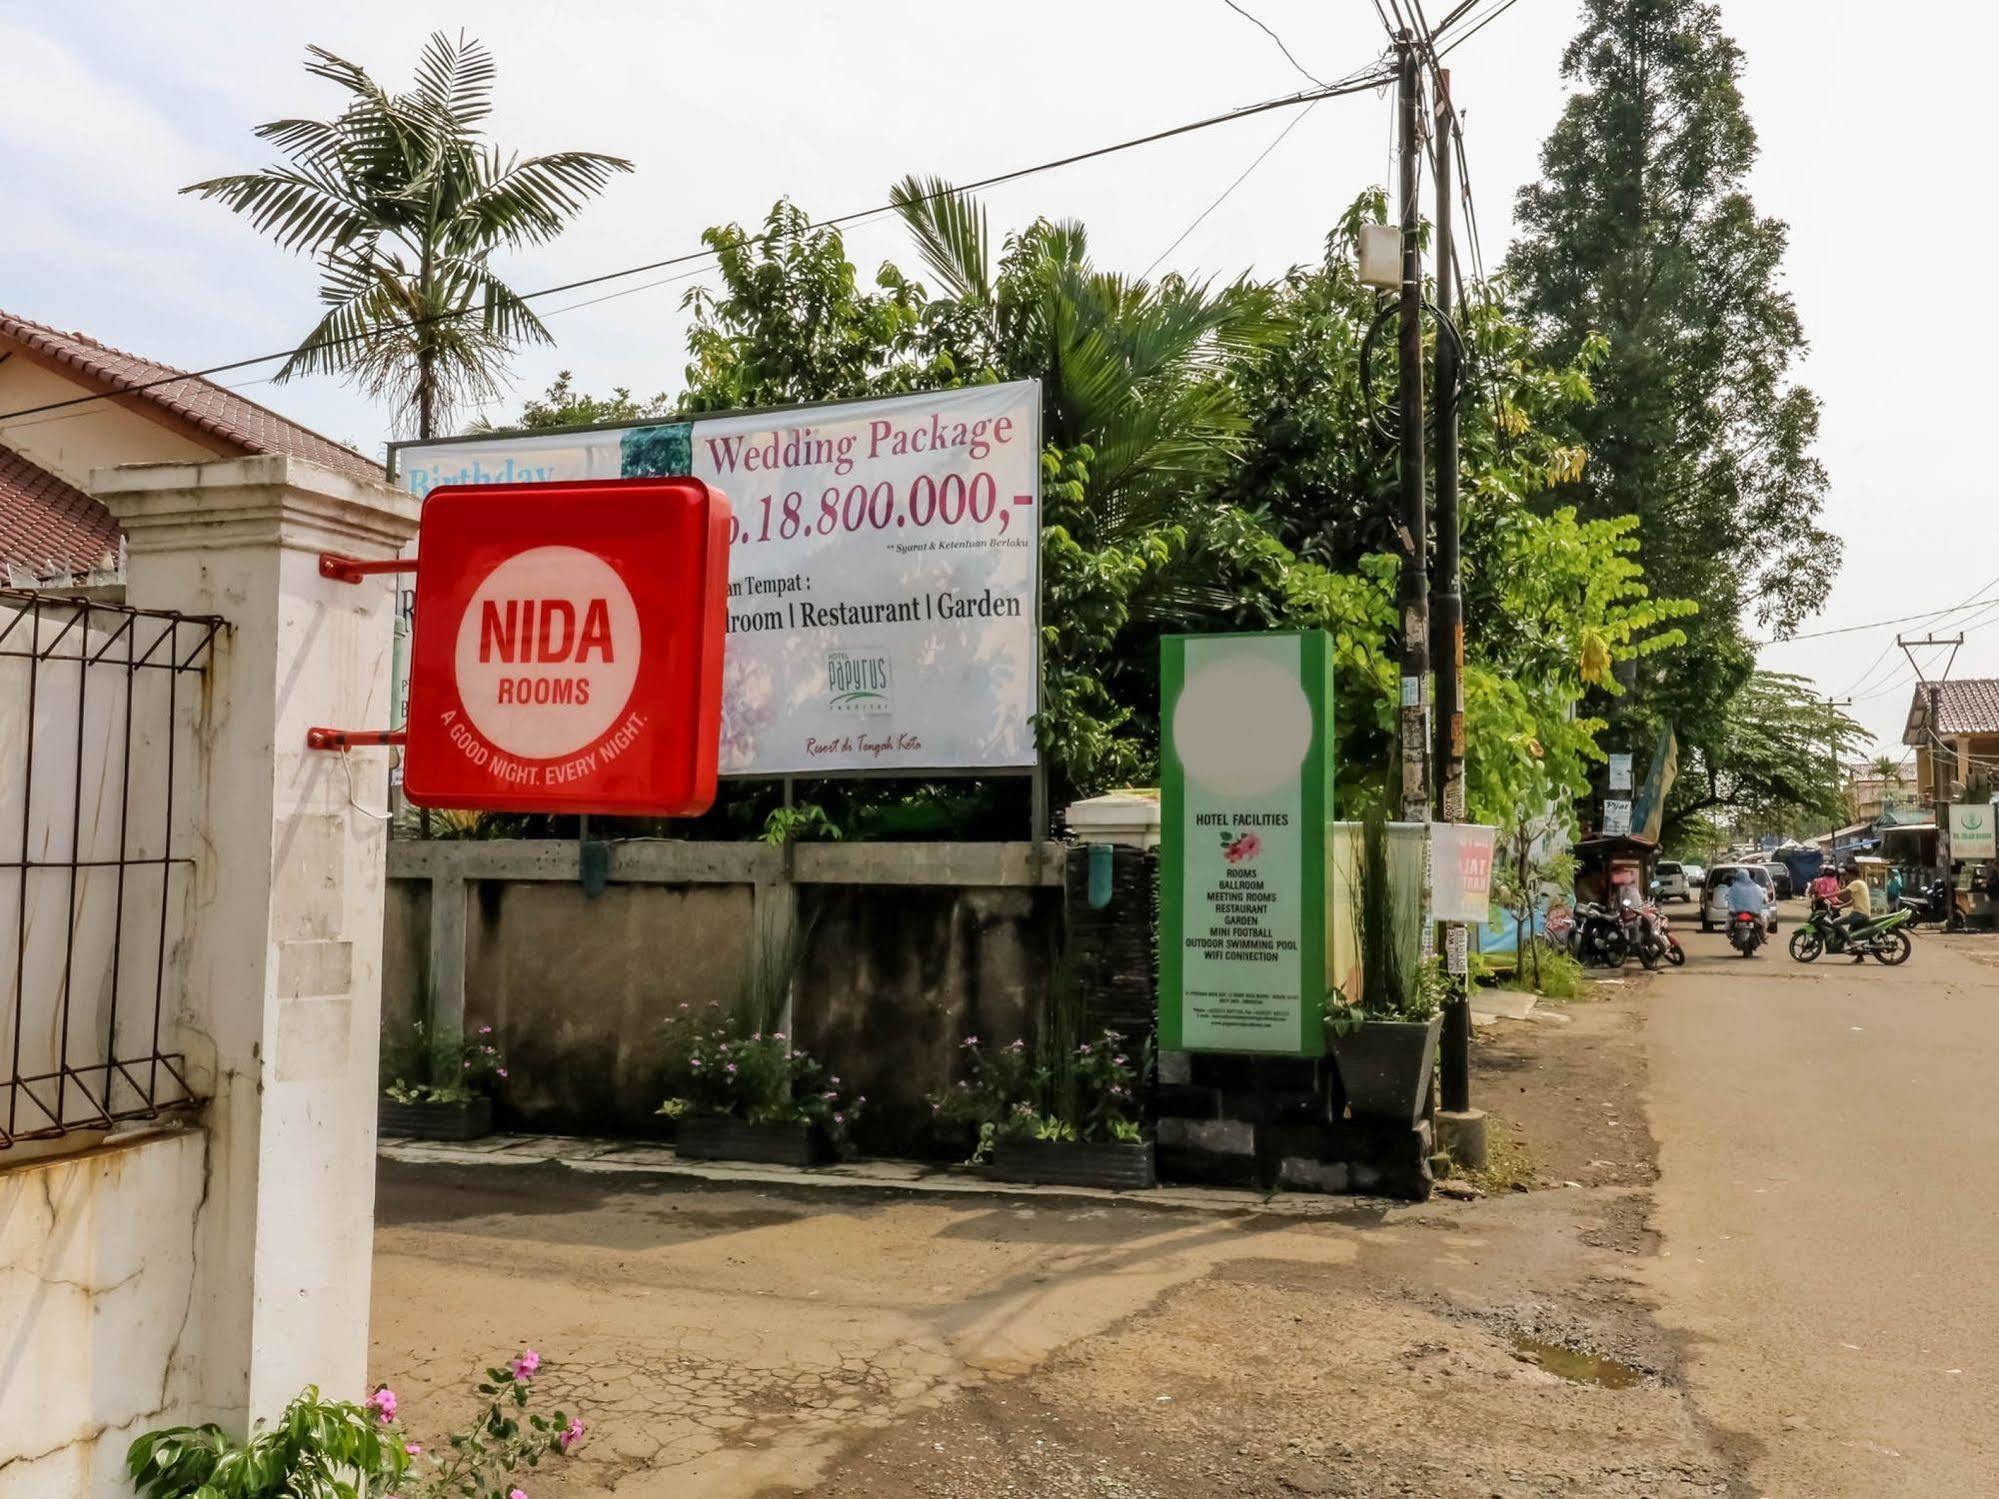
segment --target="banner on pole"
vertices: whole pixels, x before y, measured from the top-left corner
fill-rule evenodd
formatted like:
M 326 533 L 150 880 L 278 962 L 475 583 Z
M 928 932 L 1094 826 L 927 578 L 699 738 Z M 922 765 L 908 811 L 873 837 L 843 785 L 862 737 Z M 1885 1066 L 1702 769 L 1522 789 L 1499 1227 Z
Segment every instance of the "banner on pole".
M 653 424 L 399 444 L 394 461 L 401 482 L 420 497 L 437 486 L 663 476 L 694 476 L 725 494 L 732 509 L 719 771 L 738 776 L 1026 769 L 1037 763 L 1031 718 L 1038 709 L 1039 384 L 1026 381 L 867 401 Z
M 1435 921 L 1472 923 L 1483 926 L 1490 917 L 1490 888 L 1497 828 L 1481 824 L 1431 824 L 1432 915 Z

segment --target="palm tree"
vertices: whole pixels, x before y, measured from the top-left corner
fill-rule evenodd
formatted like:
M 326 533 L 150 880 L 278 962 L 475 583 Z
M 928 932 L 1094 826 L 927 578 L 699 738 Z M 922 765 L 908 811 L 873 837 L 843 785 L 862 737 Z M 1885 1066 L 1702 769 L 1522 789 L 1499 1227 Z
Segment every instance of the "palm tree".
M 1098 542 L 1124 538 L 1162 521 L 1185 518 L 1227 472 L 1250 423 L 1227 373 L 1230 360 L 1278 342 L 1285 328 L 1269 292 L 1245 279 L 1219 287 L 1169 274 L 1156 283 L 1099 270 L 1090 261 L 1085 228 L 1078 222 L 1040 220 L 1006 241 L 997 269 L 992 264 L 984 208 L 940 180 L 911 176 L 890 192 L 926 264 L 948 294 L 931 306 L 1005 378 L 1037 376 L 1043 381 L 1044 441 L 1062 449 L 1088 446 L 1091 506 Z
M 182 190 L 225 203 L 285 249 L 318 258 L 323 317 L 277 373 L 280 381 L 305 372 L 347 375 L 370 397 L 388 397 L 402 426 L 413 406 L 417 436 L 428 437 L 465 401 L 498 395 L 507 356 L 524 342 L 553 342 L 537 314 L 490 267 L 494 250 L 553 240 L 585 202 L 632 164 L 616 156 L 574 151 L 520 158 L 480 139 L 479 127 L 490 112 L 496 65 L 480 42 L 439 32 L 425 43 L 412 89 L 391 95 L 356 65 L 314 45 L 305 69 L 351 95 L 348 106 L 333 120 L 281 119 L 255 129 L 289 159 L 253 173 L 213 178 Z
M 1892 756 L 1884 754 L 1875 757 L 1869 764 L 1869 773 L 1888 784 L 1898 784 L 1902 778 L 1901 762 Z

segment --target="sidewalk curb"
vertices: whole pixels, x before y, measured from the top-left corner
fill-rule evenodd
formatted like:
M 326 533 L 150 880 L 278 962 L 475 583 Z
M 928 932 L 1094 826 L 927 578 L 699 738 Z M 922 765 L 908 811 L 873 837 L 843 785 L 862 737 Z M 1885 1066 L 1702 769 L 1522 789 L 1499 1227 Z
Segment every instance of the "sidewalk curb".
M 927 1166 L 911 1162 L 867 1160 L 818 1169 L 682 1160 L 666 1145 L 565 1137 L 496 1135 L 469 1142 L 434 1142 L 385 1137 L 378 1142 L 377 1158 L 410 1165 L 525 1167 L 553 1165 L 593 1175 L 665 1177 L 714 1185 L 975 1198 L 997 1198 L 1118 1204 L 1137 1208 L 1227 1216 L 1273 1215 L 1308 1220 L 1373 1215 L 1391 1208 L 1435 1206 L 1367 1196 L 1284 1193 L 1268 1195 L 1246 1190 L 1177 1185 L 1125 1192 L 1089 1187 L 1011 1183 L 972 1175 L 967 1168 Z

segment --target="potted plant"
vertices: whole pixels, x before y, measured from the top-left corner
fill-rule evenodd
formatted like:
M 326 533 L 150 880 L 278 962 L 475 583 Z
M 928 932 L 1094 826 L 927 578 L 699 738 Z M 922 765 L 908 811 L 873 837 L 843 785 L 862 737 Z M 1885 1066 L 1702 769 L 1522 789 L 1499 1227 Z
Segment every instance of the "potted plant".
M 745 1037 L 725 1023 L 704 1027 L 692 1010 L 668 1024 L 674 1031 L 678 1093 L 664 1102 L 658 1112 L 677 1121 L 676 1148 L 682 1157 L 803 1166 L 816 1165 L 844 1148 L 867 1100 L 847 1094 L 841 1081 L 781 1032 L 755 1031 Z
M 1413 1126 L 1426 1111 L 1441 1027 L 1439 974 L 1421 955 L 1423 896 L 1420 877 L 1408 870 L 1400 880 L 1390 862 L 1386 821 L 1378 810 L 1363 821 L 1361 856 L 1353 883 L 1352 909 L 1358 920 L 1362 988 L 1357 1000 L 1337 989 L 1326 1006 L 1326 1029 L 1350 1110 L 1355 1118 Z
M 974 1126 L 978 1134 L 972 1162 L 987 1165 L 993 1178 L 1004 1181 L 1129 1189 L 1151 1187 L 1156 1181 L 1153 1144 L 1143 1136 L 1138 1088 L 1149 1066 L 1149 1041 L 1134 1049 L 1115 1031 L 1106 1030 L 1092 1040 L 1066 1047 L 1058 1039 L 1038 1063 L 1022 1041 L 990 1048 L 973 1036 L 960 1044 L 970 1074 L 931 1099 L 933 1114 L 944 1122 Z
M 384 1060 L 383 1074 L 390 1076 L 378 1113 L 379 1134 L 434 1140 L 469 1140 L 489 1134 L 492 1128 L 492 1092 L 508 1074 L 490 1025 L 481 1026 L 470 1040 L 455 1033 L 432 1033 L 423 1021 L 414 1021 L 407 1038 Z

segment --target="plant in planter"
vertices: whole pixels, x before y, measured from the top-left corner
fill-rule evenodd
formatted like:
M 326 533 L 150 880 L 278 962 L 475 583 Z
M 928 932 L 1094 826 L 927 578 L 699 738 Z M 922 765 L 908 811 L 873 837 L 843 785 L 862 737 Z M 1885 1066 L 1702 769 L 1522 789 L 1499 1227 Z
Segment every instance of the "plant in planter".
M 677 1143 L 680 1154 L 694 1158 L 748 1160 L 807 1166 L 845 1148 L 866 1103 L 865 1097 L 848 1093 L 841 1081 L 782 1032 L 753 1031 L 747 1037 L 727 1023 L 703 1026 L 701 1013 L 688 1009 L 668 1023 L 674 1054 L 677 1093 L 663 1104 L 658 1113 L 679 1120 Z
M 1413 869 L 1397 870 L 1391 862 L 1385 817 L 1377 810 L 1363 821 L 1361 855 L 1353 883 L 1352 909 L 1358 916 L 1362 985 L 1358 1000 L 1338 990 L 1326 1005 L 1326 1030 L 1354 1118 L 1413 1125 L 1426 1110 L 1440 1031 L 1441 974 L 1421 957 L 1423 894 L 1420 874 Z
M 1092 1039 L 1065 1046 L 1059 1037 L 1035 1059 L 1020 1040 L 1003 1047 L 987 1047 L 974 1036 L 960 1044 L 969 1076 L 930 1098 L 933 1114 L 942 1122 L 972 1126 L 978 1134 L 972 1162 L 987 1164 L 1000 1180 L 1142 1188 L 1155 1182 L 1152 1144 L 1143 1137 L 1139 1086 L 1149 1067 L 1150 1040 L 1135 1048 L 1116 1032 L 1108 1029 Z
M 141 1436 L 127 1449 L 127 1471 L 141 1499 L 289 1499 L 293 1496 L 349 1496 L 353 1499 L 439 1499 L 524 1493 L 508 1477 L 549 1457 L 568 1455 L 584 1435 L 584 1423 L 559 1409 L 548 1413 L 532 1408 L 541 1358 L 531 1348 L 502 1366 L 490 1367 L 475 1388 L 485 1408 L 473 1426 L 449 1436 L 442 1451 L 419 1463 L 425 1448 L 409 1438 L 399 1419 L 395 1391 L 381 1386 L 363 1402 L 327 1400 L 312 1386 L 293 1399 L 272 1426 L 260 1425 L 241 1443 L 217 1425 L 167 1427 Z
M 454 1033 L 433 1033 L 423 1021 L 414 1021 L 407 1036 L 391 1047 L 385 1038 L 384 1075 L 390 1077 L 378 1115 L 380 1133 L 427 1139 L 473 1139 L 491 1132 L 492 1094 L 508 1073 L 490 1025 L 483 1026 L 469 1039 Z

